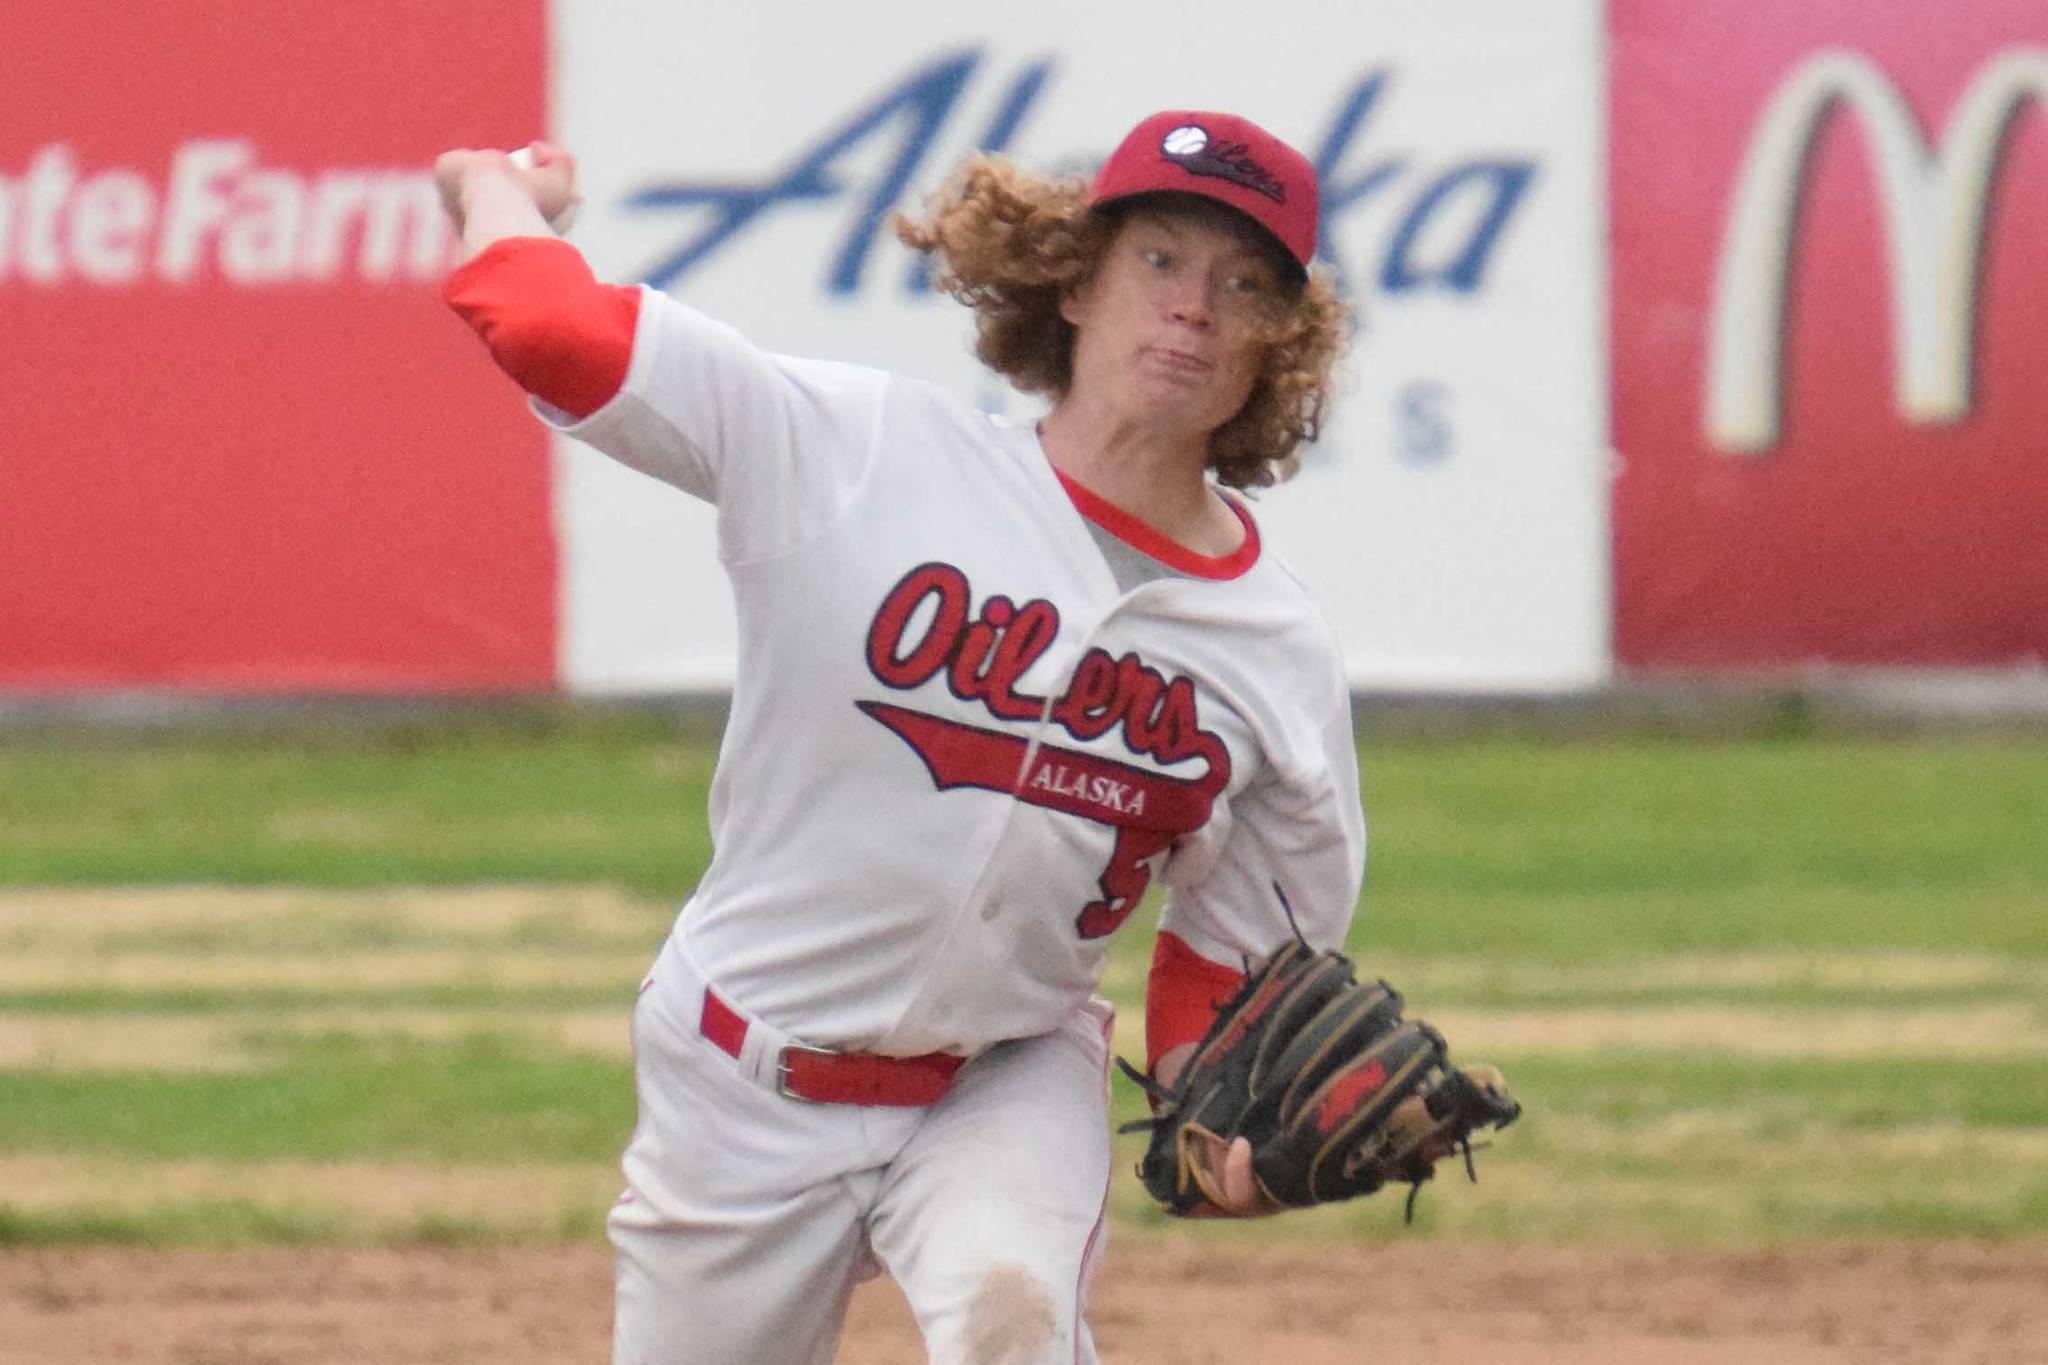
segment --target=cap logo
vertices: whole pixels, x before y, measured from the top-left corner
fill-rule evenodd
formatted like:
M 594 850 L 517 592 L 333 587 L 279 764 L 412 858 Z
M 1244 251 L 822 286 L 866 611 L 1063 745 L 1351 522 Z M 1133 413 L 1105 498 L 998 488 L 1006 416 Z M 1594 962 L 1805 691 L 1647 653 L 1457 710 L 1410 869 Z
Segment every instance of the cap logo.
M 1275 176 L 1249 154 L 1248 145 L 1242 142 L 1211 142 L 1207 129 L 1188 123 L 1166 133 L 1160 145 L 1162 155 L 1192 174 L 1225 179 L 1281 203 L 1286 203 L 1285 187 Z

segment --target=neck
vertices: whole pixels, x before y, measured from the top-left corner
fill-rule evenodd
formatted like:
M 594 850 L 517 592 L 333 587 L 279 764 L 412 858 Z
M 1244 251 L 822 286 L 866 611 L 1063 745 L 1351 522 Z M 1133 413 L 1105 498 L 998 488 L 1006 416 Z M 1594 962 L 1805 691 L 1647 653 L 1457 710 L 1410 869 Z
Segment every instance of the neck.
M 1190 438 L 1186 433 L 1165 431 L 1100 408 L 1070 393 L 1039 423 L 1040 440 L 1052 465 L 1107 501 L 1147 523 L 1180 544 L 1204 554 L 1226 554 L 1237 548 L 1243 537 L 1243 526 L 1207 482 L 1207 437 Z

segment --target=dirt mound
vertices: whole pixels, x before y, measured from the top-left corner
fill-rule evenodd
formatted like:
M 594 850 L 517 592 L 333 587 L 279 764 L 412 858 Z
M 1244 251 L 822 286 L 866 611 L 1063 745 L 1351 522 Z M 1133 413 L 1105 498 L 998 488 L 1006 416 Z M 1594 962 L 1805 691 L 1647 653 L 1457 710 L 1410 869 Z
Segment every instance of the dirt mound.
M 1670 1251 L 1452 1245 L 1440 1243 L 1271 1249 L 1196 1237 L 1123 1239 L 1097 1284 L 1092 1317 L 1104 1361 L 1311 1365 L 1367 1360 L 1542 1365 L 1810 1365 L 1852 1362 L 2048 1362 L 2048 1243 L 1998 1245 L 1887 1243 L 1779 1251 Z M 600 1365 L 609 1359 L 610 1260 L 601 1247 L 527 1249 L 251 1251 L 15 1250 L 0 1253 L 0 1338 L 10 1365 L 311 1365 L 320 1362 Z M 841 1361 L 872 1365 L 923 1359 L 905 1306 L 883 1282 L 858 1293 Z

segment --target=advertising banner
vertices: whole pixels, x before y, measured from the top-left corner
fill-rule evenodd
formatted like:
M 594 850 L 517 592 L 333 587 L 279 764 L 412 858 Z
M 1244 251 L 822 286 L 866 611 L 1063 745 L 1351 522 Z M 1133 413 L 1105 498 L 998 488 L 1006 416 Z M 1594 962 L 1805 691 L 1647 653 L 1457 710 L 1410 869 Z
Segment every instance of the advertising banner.
M 1812 664 L 1998 666 L 2048 658 L 2048 326 L 2048 80 L 2048 8 L 2033 0 L 1930 6 L 1903 0 L 1698 5 L 1691 0 L 1613 0 L 1611 7 L 1614 427 L 1621 463 L 1615 502 L 1615 654 L 1625 666 L 1684 669 Z
M 1601 7 L 1592 0 L 1539 6 L 1496 0 L 1449 7 L 1412 0 L 1369 6 L 1277 0 L 1255 16 L 1155 1 L 1109 6 L 1062 0 L 1027 7 L 809 4 L 786 0 L 717 6 L 560 0 L 554 9 L 555 127 L 582 160 L 587 199 L 575 238 L 607 279 L 645 281 L 726 320 L 772 351 L 853 361 L 914 374 L 1023 421 L 1039 410 L 978 369 L 965 310 L 937 296 L 888 227 L 976 147 L 1004 152 L 1030 167 L 1084 175 L 1140 116 L 1175 106 L 1236 109 L 1296 143 L 1316 162 L 1326 187 L 1323 252 L 1357 306 L 1362 325 L 1332 421 L 1298 477 L 1259 504 L 1268 543 L 1300 571 L 1334 622 L 1358 685 L 1469 690 L 1577 688 L 1605 680 L 1608 660 Z M 734 630 L 707 509 L 566 441 L 559 447 L 564 679 L 580 691 L 640 691 L 730 683 Z
M 133 690 L 420 692 L 545 687 L 555 679 L 555 569 L 548 444 L 436 291 L 454 248 L 427 168 L 444 147 L 517 145 L 543 131 L 547 28 L 540 0 L 439 0 L 433 5 L 274 0 L 257 5 L 68 0 L 16 6 L 0 65 L 0 375 L 9 406 L 0 448 L 0 689 L 22 692 Z

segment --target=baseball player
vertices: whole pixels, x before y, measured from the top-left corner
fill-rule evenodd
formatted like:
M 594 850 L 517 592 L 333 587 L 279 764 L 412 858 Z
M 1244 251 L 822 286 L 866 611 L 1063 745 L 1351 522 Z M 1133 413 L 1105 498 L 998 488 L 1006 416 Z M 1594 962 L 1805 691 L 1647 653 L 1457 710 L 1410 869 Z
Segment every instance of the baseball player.
M 1147 1049 L 1154 1077 L 1170 1079 L 1252 960 L 1299 934 L 1320 948 L 1341 944 L 1360 888 L 1364 843 L 1347 688 L 1330 632 L 1236 490 L 1276 482 L 1316 430 L 1345 328 L 1344 310 L 1310 262 L 1316 240 L 1317 182 L 1305 158 L 1243 117 L 1175 110 L 1138 123 L 1089 183 L 1043 180 L 996 159 L 976 158 L 898 235 L 935 258 L 940 286 L 975 309 L 980 359 L 1050 407 L 1037 423 L 1005 424 L 930 385 L 856 365 L 779 357 L 661 292 L 603 284 L 548 224 L 571 199 L 574 165 L 561 150 L 447 153 L 436 174 L 470 254 L 444 291 L 546 422 L 717 507 L 719 551 L 737 601 L 740 667 L 708 810 L 716 855 L 646 977 L 634 1017 L 639 1120 L 623 1161 L 628 1187 L 608 1223 L 617 1252 L 616 1363 L 829 1361 L 853 1284 L 885 1269 L 906 1293 L 934 1362 L 1094 1360 L 1083 1307 L 1105 1230 L 1111 1007 L 1095 994 L 1107 946 L 1155 881 L 1167 889 L 1147 986 Z M 1216 1193 L 1202 1213 L 1265 1212 L 1242 1141 L 1200 1153 Z

